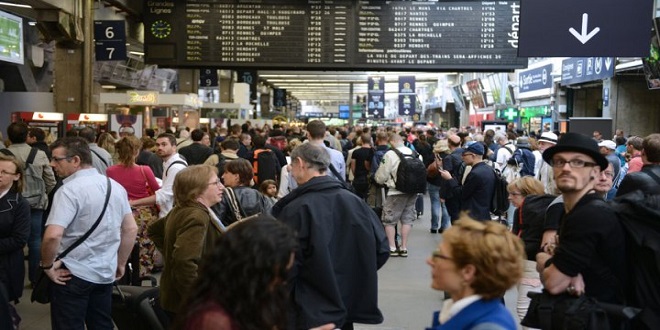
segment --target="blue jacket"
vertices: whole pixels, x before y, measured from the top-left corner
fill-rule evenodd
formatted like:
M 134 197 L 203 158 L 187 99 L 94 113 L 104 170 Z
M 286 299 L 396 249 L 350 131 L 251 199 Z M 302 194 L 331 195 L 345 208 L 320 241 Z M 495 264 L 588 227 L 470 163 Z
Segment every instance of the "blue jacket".
M 438 320 L 439 311 L 434 312 L 432 326 L 425 329 L 428 330 L 516 330 L 516 324 L 511 314 L 498 299 L 485 300 L 481 299 L 469 305 L 455 315 L 445 323 L 441 325 Z

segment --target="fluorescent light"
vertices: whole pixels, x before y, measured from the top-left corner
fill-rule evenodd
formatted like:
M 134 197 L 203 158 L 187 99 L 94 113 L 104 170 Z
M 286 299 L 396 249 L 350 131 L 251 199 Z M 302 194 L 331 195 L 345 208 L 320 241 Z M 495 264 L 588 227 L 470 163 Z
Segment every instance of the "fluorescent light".
M 106 89 L 116 89 L 117 87 L 113 85 L 101 85 L 101 88 Z
M 146 54 L 143 52 L 133 51 L 129 51 L 129 55 L 130 54 L 141 56 L 143 56 Z
M 33 21 L 29 21 L 28 24 L 30 26 L 36 26 L 37 24 L 37 22 Z
M 1 1 L 0 0 L 0 5 L 15 7 L 26 8 L 34 8 L 30 5 L 20 4 L 12 3 Z

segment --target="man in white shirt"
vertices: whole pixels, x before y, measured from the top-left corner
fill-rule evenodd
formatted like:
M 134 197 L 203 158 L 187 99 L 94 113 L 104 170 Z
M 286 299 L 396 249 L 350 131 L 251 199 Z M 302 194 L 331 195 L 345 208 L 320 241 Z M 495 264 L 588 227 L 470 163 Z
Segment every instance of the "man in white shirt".
M 157 155 L 163 159 L 163 177 L 161 187 L 154 195 L 137 200 L 130 201 L 131 206 L 151 205 L 156 203 L 160 209 L 159 218 L 165 217 L 173 207 L 173 187 L 174 179 L 177 173 L 188 166 L 186 162 L 180 156 L 177 152 L 176 139 L 171 133 L 162 133 L 156 138 L 157 150 Z

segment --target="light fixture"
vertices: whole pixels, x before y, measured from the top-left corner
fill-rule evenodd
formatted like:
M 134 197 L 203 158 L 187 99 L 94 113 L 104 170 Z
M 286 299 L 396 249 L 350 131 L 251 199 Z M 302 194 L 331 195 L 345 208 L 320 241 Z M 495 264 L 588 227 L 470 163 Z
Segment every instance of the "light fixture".
M 12 3 L 1 1 L 0 0 L 0 5 L 15 7 L 26 8 L 34 8 L 31 5 L 21 4 Z
M 141 56 L 143 56 L 146 54 L 143 52 L 133 51 L 129 51 L 129 54 Z
M 113 85 L 101 85 L 101 88 L 106 89 L 116 89 L 117 87 Z
M 29 21 L 28 24 L 30 26 L 36 26 L 37 24 L 37 22 L 35 21 Z

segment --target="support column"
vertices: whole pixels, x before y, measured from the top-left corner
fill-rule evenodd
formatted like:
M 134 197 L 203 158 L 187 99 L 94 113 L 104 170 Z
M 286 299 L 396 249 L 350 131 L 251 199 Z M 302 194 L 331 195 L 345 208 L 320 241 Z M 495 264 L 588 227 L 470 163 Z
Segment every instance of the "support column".
M 82 68 L 83 72 L 82 79 L 82 105 L 81 112 L 89 113 L 92 112 L 93 106 L 92 102 L 93 80 L 93 72 L 92 67 L 94 64 L 92 55 L 94 50 L 93 39 L 93 23 L 94 19 L 93 8 L 93 0 L 83 0 L 83 32 L 84 38 L 83 49 Z
M 82 70 L 83 52 L 81 48 L 67 48 L 58 43 L 55 48 L 55 58 L 53 88 L 55 107 L 56 111 L 64 114 L 71 113 L 82 113 L 84 107 L 82 101 L 83 74 Z

